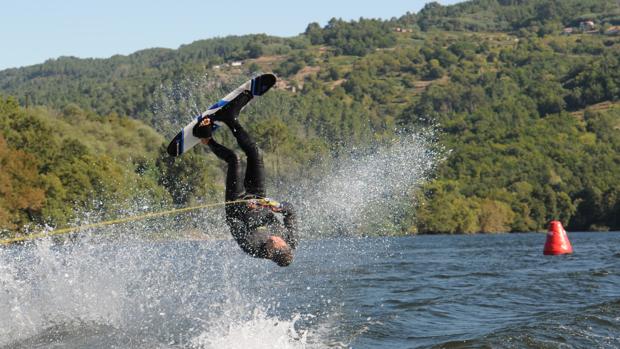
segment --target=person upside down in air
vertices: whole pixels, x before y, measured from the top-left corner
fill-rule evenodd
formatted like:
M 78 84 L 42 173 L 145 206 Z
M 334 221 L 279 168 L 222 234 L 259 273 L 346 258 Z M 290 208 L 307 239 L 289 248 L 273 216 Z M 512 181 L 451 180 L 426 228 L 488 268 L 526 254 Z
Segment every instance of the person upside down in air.
M 293 206 L 289 203 L 285 202 L 280 203 L 266 198 L 264 165 L 261 151 L 255 142 L 238 121 L 238 115 L 241 108 L 253 97 L 247 94 L 240 97 L 248 100 L 240 103 L 233 103 L 237 106 L 227 105 L 213 115 L 206 117 L 193 128 L 193 135 L 201 139 L 202 143 L 207 145 L 216 156 L 227 163 L 225 198 L 226 202 L 243 201 L 225 205 L 226 221 L 233 237 L 241 248 L 252 257 L 270 259 L 282 267 L 290 265 L 293 260 L 293 252 L 297 244 L 296 232 L 297 234 L 296 217 Z M 232 150 L 216 142 L 212 137 L 214 121 L 220 121 L 226 124 L 233 134 L 247 158 L 247 165 L 243 184 L 241 180 L 241 169 L 239 156 Z M 281 216 L 282 222 L 278 219 L 277 215 Z

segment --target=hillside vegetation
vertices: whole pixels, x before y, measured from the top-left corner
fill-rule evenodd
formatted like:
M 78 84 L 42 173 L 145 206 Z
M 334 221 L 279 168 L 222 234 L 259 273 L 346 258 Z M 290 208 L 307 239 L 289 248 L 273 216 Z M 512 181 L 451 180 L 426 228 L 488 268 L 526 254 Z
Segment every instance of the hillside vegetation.
M 278 87 L 248 109 L 244 120 L 265 150 L 269 177 L 279 183 L 293 183 L 299 177 L 309 175 L 330 164 L 352 148 L 363 148 L 387 142 L 403 131 L 436 128 L 439 145 L 448 150 L 433 179 L 405 203 L 408 214 L 399 222 L 401 233 L 460 233 L 543 230 L 550 219 L 560 219 L 571 229 L 620 229 L 620 64 L 620 37 L 602 35 L 608 26 L 620 24 L 620 6 L 612 0 L 556 1 L 506 1 L 478 0 L 445 7 L 431 2 L 421 12 L 387 20 L 365 19 L 347 22 L 334 18 L 324 27 L 312 22 L 301 36 L 290 38 L 251 35 L 198 41 L 175 50 L 152 49 L 106 59 L 56 58 L 36 66 L 0 71 L 0 92 L 7 96 L 0 103 L 0 225 L 8 234 L 28 224 L 66 224 L 80 211 L 99 210 L 112 217 L 141 201 L 159 205 L 183 205 L 221 197 L 222 180 L 221 164 L 199 147 L 175 162 L 163 154 L 163 145 L 197 110 L 204 109 L 225 91 L 257 71 L 273 71 L 281 78 Z M 598 30 L 566 36 L 559 35 L 564 26 L 578 26 L 582 20 L 595 20 Z M 190 85 L 191 98 L 172 93 Z M 222 132 L 223 141 L 232 144 L 229 134 Z

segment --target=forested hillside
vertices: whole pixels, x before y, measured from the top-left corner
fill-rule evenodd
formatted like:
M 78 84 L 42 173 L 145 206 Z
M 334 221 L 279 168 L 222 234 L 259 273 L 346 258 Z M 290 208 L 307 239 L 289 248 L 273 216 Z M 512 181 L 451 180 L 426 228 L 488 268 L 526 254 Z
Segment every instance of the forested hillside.
M 312 22 L 303 34 L 292 38 L 252 35 L 198 41 L 175 50 L 153 49 L 107 59 L 58 58 L 36 66 L 0 71 L 0 92 L 5 96 L 0 103 L 0 227 L 9 233 L 30 224 L 67 224 L 80 211 L 100 211 L 112 217 L 138 202 L 167 206 L 188 204 L 221 197 L 221 165 L 200 147 L 175 161 L 164 156 L 162 145 L 197 111 L 209 105 L 222 93 L 257 71 L 273 71 L 281 78 L 277 88 L 247 110 L 245 120 L 265 150 L 269 177 L 283 184 L 328 165 L 349 149 L 381 144 L 404 132 L 428 128 L 437 129 L 438 144 L 447 150 L 434 178 L 409 202 L 397 204 L 410 207 L 400 226 L 401 232 L 460 233 L 542 230 L 550 219 L 560 219 L 571 229 L 620 229 L 620 64 L 620 37 L 603 35 L 610 26 L 620 24 L 620 8 L 616 1 L 504 1 L 478 0 L 445 7 L 431 2 L 421 12 L 387 20 L 365 19 L 347 22 L 334 18 L 324 27 Z M 583 20 L 595 21 L 595 30 L 578 30 Z M 564 27 L 577 27 L 572 35 L 560 35 Z M 232 142 L 223 131 L 224 142 Z
M 552 34 L 568 26 L 579 27 L 581 22 L 592 20 L 599 24 L 599 28 L 602 29 L 620 22 L 620 12 L 617 1 L 611 0 L 566 0 L 562 1 L 530 0 L 476 0 L 462 2 L 452 6 L 442 6 L 435 2 L 429 3 L 417 14 L 409 14 L 399 18 L 401 22 L 418 26 L 422 30 L 426 31 L 434 29 L 454 31 L 461 30 L 481 32 L 498 31 L 514 31 L 535 32 L 542 35 L 547 34 Z

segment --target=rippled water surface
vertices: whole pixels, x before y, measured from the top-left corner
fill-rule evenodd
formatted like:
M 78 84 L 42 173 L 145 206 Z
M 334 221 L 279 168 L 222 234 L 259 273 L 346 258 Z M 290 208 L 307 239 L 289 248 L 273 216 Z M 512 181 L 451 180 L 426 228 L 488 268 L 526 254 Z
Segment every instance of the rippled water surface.
M 270 262 L 247 257 L 230 241 L 204 242 L 111 242 L 86 240 L 63 248 L 44 243 L 0 250 L 0 347 L 7 348 L 598 348 L 620 348 L 620 233 L 571 233 L 570 238 L 576 253 L 569 256 L 542 256 L 545 234 L 520 234 L 489 236 L 428 236 L 376 239 L 342 239 L 303 241 L 293 267 L 281 268 Z

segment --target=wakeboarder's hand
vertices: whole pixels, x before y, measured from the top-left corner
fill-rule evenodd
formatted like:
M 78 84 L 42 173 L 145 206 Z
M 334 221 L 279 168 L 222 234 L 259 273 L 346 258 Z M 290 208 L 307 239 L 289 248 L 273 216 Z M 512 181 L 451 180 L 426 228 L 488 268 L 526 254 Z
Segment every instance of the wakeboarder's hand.
M 277 212 L 281 211 L 281 207 L 280 203 L 276 201 L 269 198 L 262 198 L 258 200 L 258 202 L 261 206 L 266 207 L 273 211 L 273 212 Z
M 211 124 L 211 119 L 207 117 L 205 117 L 202 121 L 201 120 L 200 127 L 205 126 L 207 126 Z

